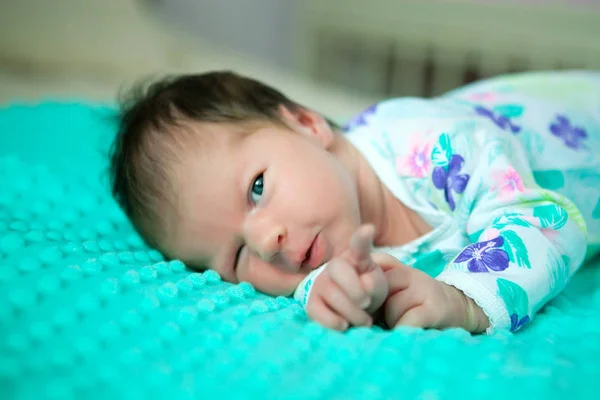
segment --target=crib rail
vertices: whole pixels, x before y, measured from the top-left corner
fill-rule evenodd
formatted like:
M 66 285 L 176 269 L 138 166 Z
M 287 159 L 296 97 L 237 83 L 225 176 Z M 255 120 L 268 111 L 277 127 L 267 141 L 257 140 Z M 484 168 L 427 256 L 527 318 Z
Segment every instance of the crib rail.
M 353 0 L 317 0 L 309 2 L 302 25 L 305 34 L 298 44 L 298 64 L 310 76 L 378 96 L 434 96 L 461 85 L 483 78 L 506 73 L 532 70 L 567 69 L 600 69 L 600 8 L 586 8 L 547 3 L 543 5 L 514 2 L 449 1 L 433 0 L 409 1 L 380 0 L 372 2 Z

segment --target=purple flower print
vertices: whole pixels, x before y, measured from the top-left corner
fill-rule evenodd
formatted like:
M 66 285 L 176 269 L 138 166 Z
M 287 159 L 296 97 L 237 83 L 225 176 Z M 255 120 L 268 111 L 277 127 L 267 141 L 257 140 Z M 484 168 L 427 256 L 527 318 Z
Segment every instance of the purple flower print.
M 466 247 L 458 256 L 455 260 L 455 262 L 468 262 L 468 270 L 471 272 L 489 272 L 489 270 L 496 271 L 502 271 L 508 268 L 509 264 L 509 258 L 507 252 L 501 248 L 504 244 L 504 239 L 500 236 L 488 241 L 477 242 Z
M 520 132 L 521 128 L 513 123 L 509 118 L 503 115 L 496 115 L 493 111 L 482 106 L 476 106 L 474 109 L 476 113 L 482 116 L 489 118 L 493 122 L 500 128 L 504 130 L 509 129 L 514 134 Z
M 514 313 L 510 316 L 511 322 L 511 324 L 510 331 L 513 332 L 517 331 L 529 322 L 530 322 L 530 317 L 527 315 L 520 319 L 516 313 Z
M 367 117 L 373 114 L 377 111 L 378 104 L 374 104 L 363 111 L 354 117 L 343 126 L 343 130 L 345 131 L 362 126 L 367 124 Z
M 556 115 L 556 121 L 550 125 L 550 130 L 553 135 L 563 140 L 564 144 L 568 147 L 576 150 L 586 147 L 581 142 L 589 136 L 583 128 L 573 126 L 567 117 L 560 115 Z
M 464 160 L 462 156 L 454 154 L 451 158 L 447 169 L 440 166 L 435 167 L 432 173 L 432 180 L 435 187 L 439 189 L 443 189 L 446 201 L 449 205 L 453 212 L 456 206 L 452 193 L 453 191 L 459 194 L 463 193 L 469 180 L 469 174 L 459 174 L 464 164 Z

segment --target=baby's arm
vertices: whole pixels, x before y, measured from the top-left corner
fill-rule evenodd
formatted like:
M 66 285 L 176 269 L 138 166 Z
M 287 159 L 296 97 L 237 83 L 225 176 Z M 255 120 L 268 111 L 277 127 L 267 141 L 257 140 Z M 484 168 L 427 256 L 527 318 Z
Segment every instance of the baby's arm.
M 473 333 L 479 333 L 485 331 L 489 326 L 489 320 L 480 307 L 460 290 L 435 279 L 418 269 L 405 265 L 393 256 L 385 253 L 375 253 L 372 258 L 384 270 L 389 289 L 389 293 L 381 313 L 384 322 L 390 327 L 395 327 L 400 325 L 407 326 L 442 329 L 453 327 L 459 327 Z
M 490 319 L 490 331 L 497 329 L 517 330 L 530 321 L 538 310 L 560 292 L 583 261 L 586 250 L 586 226 L 581 214 L 572 202 L 556 193 L 541 188 L 535 183 L 528 160 L 520 144 L 509 132 L 504 132 L 491 123 L 474 121 L 472 134 L 467 135 L 457 126 L 456 131 L 441 135 L 433 151 L 431 178 L 432 190 L 438 197 L 438 204 L 446 210 L 460 226 L 465 226 L 471 244 L 464 248 L 436 279 L 459 289 L 476 302 Z

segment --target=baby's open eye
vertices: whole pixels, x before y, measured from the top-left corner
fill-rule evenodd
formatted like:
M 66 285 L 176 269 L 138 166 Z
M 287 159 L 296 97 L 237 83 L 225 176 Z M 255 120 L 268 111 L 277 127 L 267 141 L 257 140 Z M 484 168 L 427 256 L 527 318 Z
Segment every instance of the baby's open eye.
M 259 174 L 253 182 L 250 189 L 249 198 L 251 204 L 257 204 L 262 196 L 264 188 L 264 179 L 263 174 Z

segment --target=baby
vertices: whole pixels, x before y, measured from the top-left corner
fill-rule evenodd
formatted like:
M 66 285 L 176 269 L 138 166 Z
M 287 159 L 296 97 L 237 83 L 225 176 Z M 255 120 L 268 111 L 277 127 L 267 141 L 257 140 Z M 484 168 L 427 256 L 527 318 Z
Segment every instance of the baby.
M 512 75 L 479 82 L 433 99 L 402 98 L 386 100 L 369 108 L 342 127 L 266 85 L 226 71 L 166 78 L 134 92 L 124 107 L 111 158 L 113 194 L 142 237 L 169 258 L 177 258 L 194 268 L 210 267 L 231 283 L 246 281 L 267 294 L 293 296 L 305 306 L 308 316 L 322 325 L 339 330 L 378 323 L 440 329 L 458 327 L 473 333 L 520 329 L 563 288 L 600 241 L 600 73 L 569 71 Z

